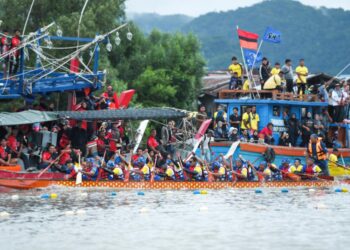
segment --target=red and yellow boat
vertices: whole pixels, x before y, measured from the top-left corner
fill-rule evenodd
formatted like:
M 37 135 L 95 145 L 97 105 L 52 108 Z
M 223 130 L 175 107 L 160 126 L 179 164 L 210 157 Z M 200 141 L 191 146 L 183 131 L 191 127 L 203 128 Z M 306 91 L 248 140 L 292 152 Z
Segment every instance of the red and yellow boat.
M 39 173 L 23 173 L 0 170 L 0 186 L 17 189 L 29 189 L 44 188 L 52 186 L 78 187 L 89 188 L 101 188 L 124 189 L 135 189 L 158 190 L 173 190 L 188 189 L 192 190 L 197 189 L 213 189 L 244 188 L 253 188 L 264 187 L 269 188 L 292 187 L 331 187 L 340 184 L 332 180 L 325 180 L 321 179 L 317 180 L 287 181 L 277 181 L 267 182 L 249 181 L 227 182 L 214 182 L 176 181 L 161 181 L 157 182 L 141 181 L 127 181 L 129 182 L 105 180 L 93 181 L 84 181 L 77 186 L 75 180 L 67 180 L 65 174 L 59 173 L 44 173 L 39 178 Z M 345 180 L 340 182 L 343 184 L 350 184 L 350 180 Z

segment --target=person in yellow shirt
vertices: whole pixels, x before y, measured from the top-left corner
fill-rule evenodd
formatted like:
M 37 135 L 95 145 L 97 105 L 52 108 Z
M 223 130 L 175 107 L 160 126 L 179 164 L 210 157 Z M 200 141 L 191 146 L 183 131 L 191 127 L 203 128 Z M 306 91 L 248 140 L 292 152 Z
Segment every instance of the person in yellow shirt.
M 247 106 L 244 114 L 243 112 L 241 125 L 241 130 L 244 130 L 251 129 L 250 115 L 251 111 L 251 107 L 248 106 L 248 108 Z
M 293 164 L 289 169 L 288 172 L 293 173 L 302 173 L 303 171 L 303 165 L 301 164 L 301 160 L 298 158 L 296 158 L 294 162 L 294 166 Z
M 256 106 L 254 106 L 253 105 L 252 110 L 250 114 L 250 122 L 251 126 L 250 126 L 252 131 L 251 131 L 253 135 L 254 131 L 258 131 L 258 125 L 260 121 L 260 118 L 256 111 Z
M 277 75 L 273 75 L 265 82 L 264 86 L 264 90 L 276 90 L 274 89 L 281 90 L 282 88 L 281 84 L 282 82 L 282 77 L 283 73 L 280 71 Z
M 232 62 L 228 68 L 228 70 L 231 76 L 230 84 L 229 85 L 231 86 L 233 82 L 237 80 L 237 86 L 242 86 L 242 80 L 243 70 L 243 66 L 240 64 L 235 56 L 232 57 Z M 236 79 L 237 77 L 238 79 L 238 80 Z
M 273 75 L 278 75 L 281 69 L 280 68 L 280 63 L 278 62 L 276 62 L 274 68 L 273 67 L 270 73 L 273 77 Z
M 307 83 L 308 69 L 305 65 L 304 59 L 300 59 L 299 64 L 299 65 L 296 69 L 297 78 L 298 94 L 305 94 L 305 90 L 307 86 Z
M 242 90 L 247 91 L 250 89 L 250 83 L 249 78 L 248 80 L 245 76 L 244 78 L 245 80 L 243 84 Z

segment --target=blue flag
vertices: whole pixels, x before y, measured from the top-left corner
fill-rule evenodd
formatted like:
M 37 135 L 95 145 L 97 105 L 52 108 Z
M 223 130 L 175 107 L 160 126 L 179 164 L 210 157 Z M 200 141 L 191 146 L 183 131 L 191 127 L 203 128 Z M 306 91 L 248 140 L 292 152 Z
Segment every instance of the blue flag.
M 247 65 L 250 69 L 253 66 L 254 60 L 255 59 L 255 64 L 256 64 L 262 61 L 262 54 L 259 52 L 257 55 L 257 51 L 253 50 L 245 49 L 243 49 L 244 57 Z M 256 60 L 255 58 L 256 57 Z
M 267 42 L 278 43 L 282 42 L 281 41 L 281 33 L 278 31 L 270 27 L 267 27 L 267 28 L 264 35 L 263 40 Z

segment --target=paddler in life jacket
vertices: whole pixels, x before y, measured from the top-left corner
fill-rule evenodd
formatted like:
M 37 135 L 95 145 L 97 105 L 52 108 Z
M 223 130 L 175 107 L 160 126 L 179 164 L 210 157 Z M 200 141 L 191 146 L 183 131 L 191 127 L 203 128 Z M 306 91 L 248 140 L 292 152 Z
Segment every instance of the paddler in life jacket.
M 304 169 L 304 167 L 301 163 L 301 159 L 297 158 L 294 160 L 294 164 L 290 167 L 289 172 L 293 173 L 298 174 L 302 173 Z
M 106 165 L 107 169 L 110 170 L 109 173 L 113 173 L 111 174 L 109 174 L 108 177 L 111 181 L 113 179 L 120 180 L 124 180 L 124 174 L 122 169 L 119 165 L 115 165 L 114 160 L 109 160 Z
M 184 166 L 184 170 L 189 177 L 190 175 L 190 179 L 193 180 L 198 181 L 202 181 L 203 179 L 203 173 L 202 164 L 203 164 L 200 159 L 199 159 L 194 155 L 193 155 L 188 162 L 186 162 Z
M 272 180 L 280 180 L 284 179 L 282 177 L 281 171 L 278 166 L 274 163 L 267 163 L 267 166 L 271 171 L 272 176 Z
M 85 163 L 81 164 L 83 165 L 82 175 L 83 173 L 83 180 L 96 180 L 98 176 L 98 167 L 95 162 L 94 158 L 87 158 Z
M 233 169 L 234 173 L 239 180 L 248 180 L 250 181 L 254 179 L 254 176 L 251 171 L 248 171 L 248 167 L 246 163 L 245 163 L 240 159 L 239 158 L 235 160 L 235 165 L 234 163 Z
M 327 158 L 328 158 L 328 151 L 326 147 L 326 146 L 322 140 L 322 138 L 317 136 L 316 134 L 311 134 L 310 139 L 307 150 L 308 156 L 313 158 L 315 160 L 315 164 L 317 164 L 322 170 L 323 174 L 328 176 L 329 174 Z
M 306 160 L 306 165 L 305 174 L 306 174 L 310 177 L 316 177 L 321 174 L 322 174 L 322 170 L 319 166 L 315 164 L 315 160 L 313 158 L 309 157 Z
M 217 161 L 214 161 L 211 166 L 212 174 L 218 182 L 219 181 L 225 181 L 226 177 L 226 167 L 225 169 L 224 165 Z
M 258 173 L 262 173 L 263 177 L 264 175 L 265 181 L 271 181 L 272 179 L 272 172 L 268 166 L 267 167 L 267 162 L 265 161 L 261 161 L 257 169 Z

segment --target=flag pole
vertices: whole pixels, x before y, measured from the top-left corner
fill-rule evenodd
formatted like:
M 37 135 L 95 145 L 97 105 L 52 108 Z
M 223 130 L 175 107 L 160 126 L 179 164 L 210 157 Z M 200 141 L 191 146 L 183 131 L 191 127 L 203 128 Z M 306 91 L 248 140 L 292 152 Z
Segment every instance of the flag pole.
M 255 88 L 256 88 L 256 84 L 253 76 L 253 71 L 256 61 L 258 55 L 260 51 L 264 40 L 262 39 L 259 44 L 256 54 L 255 54 L 251 70 L 251 74 L 253 83 Z M 260 99 L 260 95 L 258 91 L 257 94 L 258 92 L 258 96 Z
M 246 63 L 244 55 L 243 48 L 240 46 L 242 57 L 243 62 L 245 70 L 246 70 L 247 76 L 249 81 L 251 82 L 250 77 L 250 76 L 247 64 Z M 237 34 L 238 32 L 239 27 L 237 24 L 236 28 L 237 30 Z M 243 82 L 242 84 L 244 84 Z M 253 82 L 253 79 L 252 80 Z

